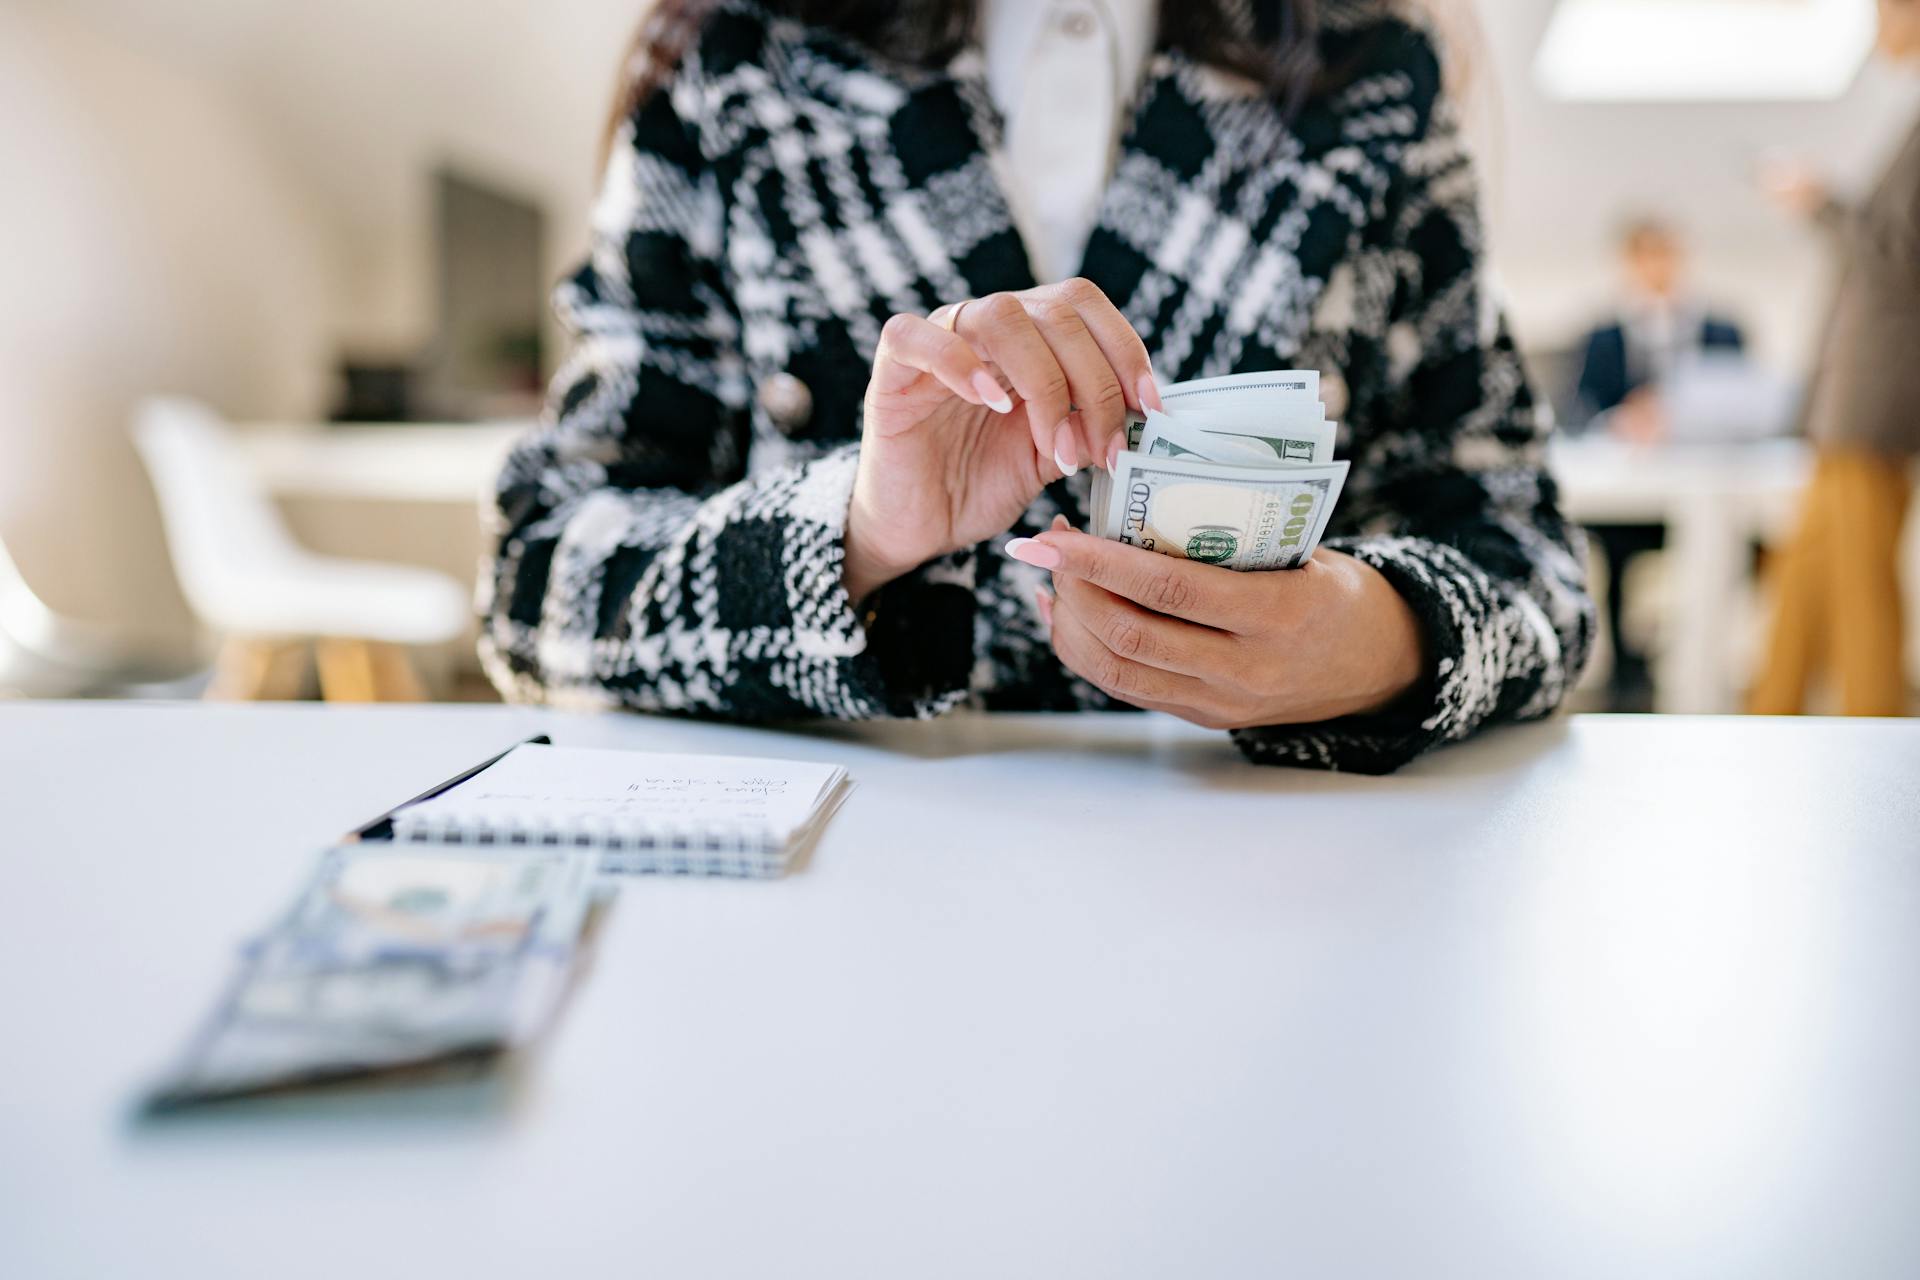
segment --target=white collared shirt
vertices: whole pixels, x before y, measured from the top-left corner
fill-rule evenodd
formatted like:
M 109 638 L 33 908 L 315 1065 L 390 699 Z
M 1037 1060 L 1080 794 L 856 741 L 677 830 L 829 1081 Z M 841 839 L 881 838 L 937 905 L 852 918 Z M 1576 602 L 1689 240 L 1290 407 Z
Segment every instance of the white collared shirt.
M 1005 123 L 1005 174 L 1013 219 L 1025 241 L 1037 280 L 1047 284 L 1077 274 L 1114 166 L 1122 132 L 1156 40 L 1159 0 L 986 0 L 982 13 L 982 40 L 989 92 Z
M 1683 299 L 1637 296 L 1625 307 L 1621 320 L 1629 378 L 1632 383 L 1662 384 L 1669 379 L 1683 359 L 1697 353 L 1704 325 L 1704 313 Z

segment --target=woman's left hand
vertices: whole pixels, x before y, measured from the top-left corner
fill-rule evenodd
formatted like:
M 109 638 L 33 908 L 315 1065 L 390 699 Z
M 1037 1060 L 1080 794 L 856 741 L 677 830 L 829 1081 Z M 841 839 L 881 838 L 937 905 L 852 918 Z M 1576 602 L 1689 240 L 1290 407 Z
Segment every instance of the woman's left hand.
M 1016 539 L 1007 546 L 1009 556 L 1052 572 L 1057 598 L 1041 593 L 1040 606 L 1052 624 L 1052 646 L 1065 667 L 1118 700 L 1217 729 L 1307 723 L 1385 710 L 1420 684 L 1427 672 L 1420 626 L 1409 605 L 1377 570 L 1349 556 L 1322 548 L 1304 567 L 1293 571 L 1239 572 L 1091 537 L 1056 519 L 1053 529 L 1033 539 Z

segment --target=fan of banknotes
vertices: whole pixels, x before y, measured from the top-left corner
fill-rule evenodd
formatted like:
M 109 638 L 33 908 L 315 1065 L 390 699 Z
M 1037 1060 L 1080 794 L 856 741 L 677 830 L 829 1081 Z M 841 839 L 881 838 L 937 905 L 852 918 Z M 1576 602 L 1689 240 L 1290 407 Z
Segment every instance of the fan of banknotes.
M 294 906 L 269 933 L 248 947 L 241 973 L 186 1051 L 145 1099 L 152 1112 L 300 1087 L 428 1073 L 481 1064 L 530 1042 L 554 1016 L 576 970 L 579 947 L 601 889 L 595 877 L 600 853 L 576 848 L 517 850 L 511 855 L 481 850 L 361 842 L 328 850 Z
M 1094 473 L 1089 531 L 1097 536 L 1175 556 L 1238 570 L 1292 569 L 1302 566 L 1318 547 L 1348 472 L 1348 462 L 1332 460 L 1336 426 L 1325 418 L 1316 371 L 1282 371 L 1185 382 L 1162 389 L 1165 412 L 1152 412 L 1131 424 L 1128 447 L 1111 471 Z

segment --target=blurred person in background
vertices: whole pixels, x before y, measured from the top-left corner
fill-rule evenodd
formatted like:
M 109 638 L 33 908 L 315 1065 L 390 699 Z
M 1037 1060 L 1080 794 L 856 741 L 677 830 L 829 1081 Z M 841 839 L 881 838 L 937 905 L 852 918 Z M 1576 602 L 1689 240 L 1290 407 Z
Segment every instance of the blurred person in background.
M 1761 715 L 1803 712 L 1814 676 L 1829 667 L 1836 678 L 1840 709 L 1847 715 L 1905 715 L 1909 709 L 1898 551 L 1912 488 L 1911 458 L 1920 451 L 1920 122 L 1914 129 L 1873 193 L 1859 205 L 1847 205 L 1808 170 L 1787 167 L 1765 176 L 1772 196 L 1783 206 L 1831 233 L 1840 258 L 1840 275 L 1807 408 L 1806 427 L 1817 457 L 1793 539 L 1776 560 L 1774 612 L 1763 667 L 1750 696 L 1750 710 Z M 1880 0 L 1878 50 L 1883 57 L 1910 70 L 1920 70 L 1920 0 Z
M 1662 401 L 1662 385 L 1693 356 L 1715 351 L 1737 354 L 1744 350 L 1744 334 L 1734 321 L 1710 311 L 1687 291 L 1684 248 L 1676 228 L 1655 217 L 1636 217 L 1625 223 L 1618 238 L 1623 291 L 1617 312 L 1598 323 L 1585 340 L 1575 399 L 1582 416 L 1626 440 L 1648 444 L 1665 438 L 1667 422 Z
M 1623 293 L 1617 312 L 1598 323 L 1585 340 L 1574 400 L 1579 420 L 1624 440 L 1645 445 L 1667 438 L 1669 420 L 1662 387 L 1687 363 L 1704 352 L 1741 353 L 1745 338 L 1737 324 L 1708 310 L 1686 289 L 1683 248 L 1675 228 L 1654 217 L 1637 217 L 1624 224 L 1619 240 Z M 1664 546 L 1664 526 L 1657 524 L 1601 524 L 1589 528 L 1601 550 L 1607 571 L 1606 625 L 1614 656 L 1608 691 L 1610 709 L 1618 711 L 1650 711 L 1654 694 L 1647 657 L 1624 635 L 1622 583 L 1633 558 Z
M 1385 0 L 918 0 L 664 0 L 637 42 L 619 104 L 590 260 L 557 293 L 576 345 L 554 384 L 548 421 L 513 453 L 499 484 L 482 658 L 506 697 L 746 719 L 928 717 L 962 705 L 991 710 L 1157 709 L 1225 731 L 1253 761 L 1382 773 L 1488 723 L 1548 715 L 1582 670 L 1593 630 L 1577 536 L 1562 517 L 1543 451 L 1549 427 L 1487 286 L 1476 180 L 1426 21 Z M 1291 367 L 1325 370 L 1353 470 L 1324 547 L 1299 571 L 1243 573 L 1086 536 L 1089 468 L 1111 467 L 1131 412 L 1157 407 L 1162 381 Z

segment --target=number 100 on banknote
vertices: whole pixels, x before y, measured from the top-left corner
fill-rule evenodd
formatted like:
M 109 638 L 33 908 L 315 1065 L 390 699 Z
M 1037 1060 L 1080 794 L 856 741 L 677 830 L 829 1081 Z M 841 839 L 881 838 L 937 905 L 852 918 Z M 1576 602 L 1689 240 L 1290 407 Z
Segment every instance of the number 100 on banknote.
M 1165 554 L 1239 570 L 1292 569 L 1304 564 L 1318 545 L 1349 469 L 1345 461 L 1275 469 L 1250 476 L 1245 468 L 1199 460 L 1125 456 L 1113 485 L 1120 508 L 1113 526 L 1120 542 Z

